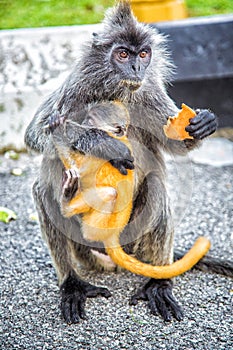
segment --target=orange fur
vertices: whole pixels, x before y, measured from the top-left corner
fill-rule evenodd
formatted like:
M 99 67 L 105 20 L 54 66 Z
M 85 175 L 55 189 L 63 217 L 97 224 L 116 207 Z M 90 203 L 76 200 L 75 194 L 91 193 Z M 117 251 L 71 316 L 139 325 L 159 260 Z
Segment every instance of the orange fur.
M 123 250 L 116 239 L 115 246 L 112 246 L 113 243 L 111 239 L 110 244 L 105 243 L 107 252 L 114 262 L 120 266 L 127 269 L 136 274 L 143 275 L 147 277 L 159 279 L 167 279 L 175 277 L 185 272 L 193 267 L 208 251 L 210 247 L 210 242 L 207 238 L 203 237 L 199 237 L 196 241 L 192 248 L 188 251 L 184 257 L 170 265 L 160 266 L 153 266 L 149 264 L 143 263 L 139 261 L 133 257 L 126 254 Z
M 105 244 L 106 251 L 113 261 L 120 266 L 134 273 L 154 278 L 161 279 L 171 278 L 180 275 L 193 267 L 206 253 L 210 247 L 210 243 L 208 239 L 204 237 L 200 237 L 193 246 L 183 258 L 170 265 L 164 266 L 154 266 L 139 261 L 133 257 L 126 254 L 120 246 L 119 239 L 120 234 L 129 221 L 132 209 L 134 184 L 134 171 L 129 169 L 127 175 L 123 175 L 107 161 L 93 156 L 83 155 L 78 152 L 70 151 L 63 153 L 58 149 L 60 157 L 66 169 L 75 168 L 78 170 L 80 177 L 80 187 L 75 196 L 70 202 L 63 204 L 63 215 L 70 217 L 74 215 L 82 215 L 82 229 L 84 238 L 91 241 L 101 241 Z M 126 144 L 129 149 L 132 148 L 126 136 L 116 138 Z M 187 114 L 190 117 L 189 111 L 185 112 L 187 122 Z M 111 137 L 115 136 L 109 133 Z
M 128 222 L 131 214 L 132 206 L 134 183 L 134 175 L 133 170 L 128 170 L 127 175 L 123 175 L 107 161 L 102 159 L 91 156 L 84 156 L 77 152 L 70 152 L 69 158 L 60 156 L 67 170 L 73 166 L 79 169 L 81 190 L 76 195 L 67 205 L 63 211 L 65 216 L 70 217 L 77 214 L 82 214 L 82 218 L 83 234 L 85 238 L 89 240 L 102 241 L 113 235 L 119 235 Z M 118 139 L 131 147 L 125 135 Z

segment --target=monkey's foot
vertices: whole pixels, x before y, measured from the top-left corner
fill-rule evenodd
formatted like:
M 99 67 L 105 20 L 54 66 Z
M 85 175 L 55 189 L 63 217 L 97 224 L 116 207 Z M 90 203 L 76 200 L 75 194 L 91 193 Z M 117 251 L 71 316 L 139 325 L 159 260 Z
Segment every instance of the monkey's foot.
M 66 202 L 71 200 L 75 195 L 80 186 L 80 177 L 77 171 L 77 170 L 73 169 L 69 169 L 63 172 L 62 187 L 62 200 L 64 200 Z
M 58 126 L 63 124 L 66 118 L 66 116 L 59 114 L 61 113 L 57 110 L 56 110 L 49 116 L 48 123 L 48 128 L 52 133 Z
M 171 321 L 172 315 L 179 321 L 183 319 L 183 313 L 181 308 L 172 294 L 172 290 L 173 284 L 172 280 L 162 280 L 150 279 L 143 288 L 139 289 L 136 294 L 131 297 L 130 304 L 135 306 L 139 300 L 148 300 L 148 305 L 151 311 L 154 315 L 160 314 L 165 321 Z
M 86 315 L 85 314 L 85 303 L 87 298 L 93 298 L 98 296 L 102 296 L 108 299 L 111 295 L 107 288 L 97 287 L 86 282 L 78 278 L 78 277 L 74 272 L 70 272 L 69 276 L 67 278 L 63 283 L 60 288 L 61 294 L 61 308 L 62 314 L 67 324 L 78 323 L 81 319 L 85 319 Z

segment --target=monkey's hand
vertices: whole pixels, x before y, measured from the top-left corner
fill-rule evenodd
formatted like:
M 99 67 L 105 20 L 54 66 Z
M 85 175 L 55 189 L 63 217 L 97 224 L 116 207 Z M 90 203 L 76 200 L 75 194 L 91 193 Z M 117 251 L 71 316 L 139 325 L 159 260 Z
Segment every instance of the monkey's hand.
M 103 296 L 108 299 L 111 295 L 107 288 L 97 287 L 78 278 L 78 276 L 72 271 L 67 278 L 63 283 L 60 288 L 61 294 L 61 309 L 63 316 L 65 320 L 68 324 L 77 323 L 80 321 L 80 318 L 83 319 L 85 318 L 85 304 L 87 297 L 91 298 L 99 296 Z
M 53 133 L 56 128 L 60 125 L 63 125 L 65 120 L 66 120 L 66 116 L 59 114 L 61 113 L 57 110 L 54 110 L 50 116 L 49 116 L 48 120 L 48 124 L 44 127 L 45 131 L 48 131 Z
M 123 175 L 127 175 L 127 169 L 134 169 L 134 159 L 131 155 L 129 148 L 122 142 L 108 135 L 108 133 L 102 130 L 98 129 L 88 129 L 80 135 L 76 142 L 73 143 L 72 148 L 81 152 L 85 154 L 89 154 L 96 157 L 104 159 L 111 162 L 112 165 L 120 171 Z
M 217 121 L 217 117 L 212 113 L 210 111 L 203 109 L 205 110 L 196 110 L 196 116 L 190 119 L 190 123 L 185 129 L 189 134 L 191 136 L 195 139 L 201 140 L 202 139 L 210 135 L 216 131 L 218 125 Z
M 165 321 L 171 321 L 172 315 L 179 321 L 183 319 L 183 313 L 181 308 L 178 304 L 172 293 L 173 281 L 166 279 L 162 280 L 150 279 L 143 288 L 138 290 L 136 294 L 131 297 L 130 304 L 135 306 L 138 302 L 138 300 L 148 300 L 148 305 L 151 311 L 154 315 L 160 314 Z
M 122 173 L 120 174 L 127 175 L 127 169 L 131 169 L 130 170 L 134 169 L 134 165 L 133 162 L 134 160 L 131 156 L 131 159 L 126 159 L 122 158 L 111 160 L 110 163 Z

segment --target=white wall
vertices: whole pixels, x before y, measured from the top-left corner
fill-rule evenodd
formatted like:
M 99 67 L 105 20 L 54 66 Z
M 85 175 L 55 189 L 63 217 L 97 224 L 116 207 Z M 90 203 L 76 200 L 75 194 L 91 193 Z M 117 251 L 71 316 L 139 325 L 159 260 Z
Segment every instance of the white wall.
M 85 25 L 81 26 L 40 28 L 32 29 L 6 30 L 0 31 L 0 152 L 8 148 L 13 148 L 19 150 L 24 148 L 23 138 L 25 129 L 39 105 L 43 101 L 44 97 L 56 89 L 69 73 L 76 61 L 82 43 L 90 38 L 92 33 L 100 30 L 100 25 Z

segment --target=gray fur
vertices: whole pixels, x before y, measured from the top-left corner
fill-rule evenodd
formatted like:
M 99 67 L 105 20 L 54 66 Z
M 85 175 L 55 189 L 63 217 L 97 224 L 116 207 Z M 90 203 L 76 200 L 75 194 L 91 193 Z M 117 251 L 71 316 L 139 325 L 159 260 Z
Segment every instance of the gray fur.
M 108 12 L 104 22 L 103 31 L 94 36 L 86 45 L 81 58 L 62 86 L 55 91 L 39 108 L 27 129 L 25 136 L 25 141 L 28 147 L 43 153 L 44 157 L 39 178 L 34 186 L 34 197 L 37 204 L 42 230 L 45 236 L 56 266 L 60 282 L 64 281 L 72 269 L 78 273 L 76 260 L 91 268 L 101 268 L 91 251 L 93 247 L 103 252 L 103 246 L 98 243 L 87 242 L 83 239 L 78 219 L 65 219 L 60 212 L 60 201 L 62 182 L 62 165 L 54 150 L 51 135 L 45 133 L 43 129 L 48 123 L 48 119 L 55 109 L 61 114 L 71 118 L 72 114 L 77 116 L 88 104 L 97 102 L 119 100 L 125 103 L 130 115 L 130 123 L 128 135 L 133 147 L 136 179 L 133 211 L 130 222 L 121 236 L 121 242 L 127 252 L 135 254 L 137 258 L 159 265 L 170 264 L 173 258 L 173 228 L 165 182 L 165 166 L 162 151 L 184 155 L 200 143 L 197 139 L 189 140 L 182 142 L 167 139 L 163 132 L 163 126 L 166 122 L 168 117 L 176 114 L 178 110 L 174 103 L 167 94 L 166 86 L 169 82 L 173 68 L 166 50 L 165 38 L 146 25 L 137 22 L 130 10 L 129 4 L 125 1 L 120 1 L 114 9 Z M 126 43 L 138 47 L 149 45 L 152 50 L 152 58 L 141 86 L 138 90 L 132 91 L 128 86 L 121 83 L 122 78 L 120 72 L 115 70 L 110 59 L 111 53 L 114 47 Z

